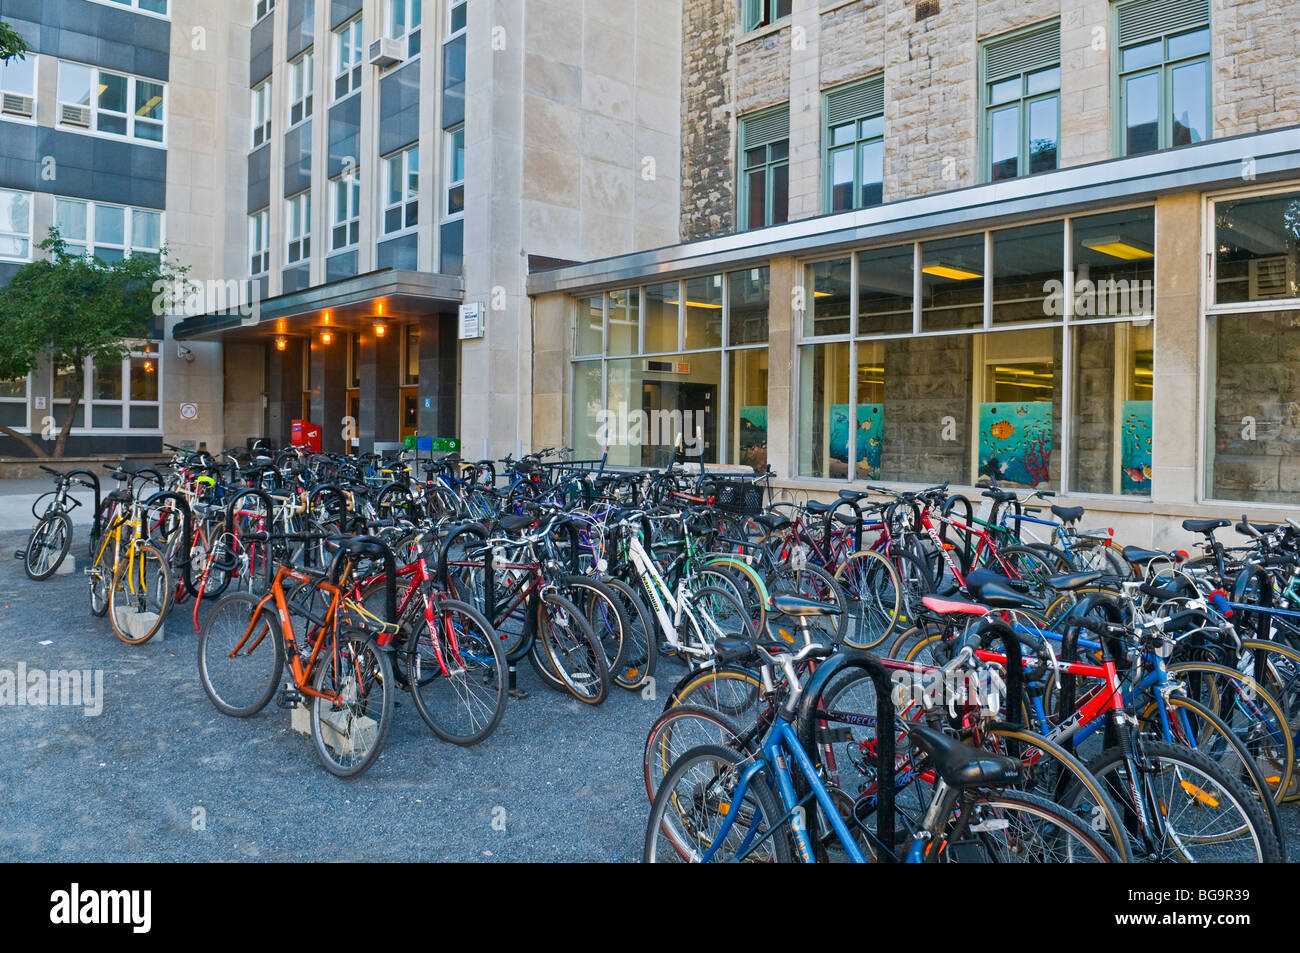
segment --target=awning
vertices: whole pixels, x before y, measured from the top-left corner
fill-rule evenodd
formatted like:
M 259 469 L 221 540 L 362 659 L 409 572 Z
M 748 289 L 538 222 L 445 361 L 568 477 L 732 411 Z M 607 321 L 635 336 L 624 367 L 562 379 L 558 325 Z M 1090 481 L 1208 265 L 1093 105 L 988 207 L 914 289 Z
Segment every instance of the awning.
M 343 330 L 356 330 L 380 318 L 395 323 L 416 320 L 431 314 L 454 313 L 464 298 L 463 279 L 459 276 L 385 269 L 264 300 L 249 316 L 236 310 L 212 313 L 185 319 L 172 330 L 175 340 L 251 341 L 268 339 L 281 334 L 305 333 L 313 328 L 326 326 Z

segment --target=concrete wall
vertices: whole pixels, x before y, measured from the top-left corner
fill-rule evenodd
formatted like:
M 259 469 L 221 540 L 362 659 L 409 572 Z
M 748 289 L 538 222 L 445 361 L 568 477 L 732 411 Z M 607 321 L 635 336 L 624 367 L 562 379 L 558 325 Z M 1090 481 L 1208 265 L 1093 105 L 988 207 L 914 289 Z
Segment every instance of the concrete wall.
M 530 302 L 524 291 L 527 254 L 581 260 L 674 243 L 678 239 L 681 114 L 679 37 L 663 25 L 680 21 L 679 1 L 628 0 L 620 5 L 582 0 L 482 0 L 469 7 L 466 145 L 469 158 L 466 184 L 465 261 L 466 299 L 487 306 L 486 338 L 461 344 L 461 433 L 468 453 L 481 453 L 485 437 L 495 457 L 533 444 L 533 363 L 529 356 L 537 346 Z

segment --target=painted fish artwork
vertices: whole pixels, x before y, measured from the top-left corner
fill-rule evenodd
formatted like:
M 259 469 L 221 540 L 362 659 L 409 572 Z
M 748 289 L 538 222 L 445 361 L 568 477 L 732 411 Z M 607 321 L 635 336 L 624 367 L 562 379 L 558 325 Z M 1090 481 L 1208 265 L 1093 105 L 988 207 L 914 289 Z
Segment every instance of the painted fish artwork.
M 866 404 L 857 406 L 856 437 L 857 473 L 859 478 L 875 477 L 880 474 L 881 464 L 883 417 L 883 404 Z M 849 404 L 830 406 L 830 457 L 843 468 L 832 468 L 833 475 L 847 475 L 849 416 Z
M 1152 417 L 1152 401 L 1129 400 L 1121 403 L 1121 493 L 1131 495 L 1150 495 L 1152 487 L 1151 478 L 1152 453 L 1151 449 Z
M 1017 403 L 991 402 L 980 405 L 980 416 L 978 469 L 981 476 L 989 476 L 1000 481 L 1027 486 L 1036 486 L 1050 481 L 1050 469 L 1054 440 L 1051 401 Z
M 750 406 L 740 408 L 738 425 L 740 430 L 738 435 L 740 462 L 760 471 L 767 464 L 767 439 L 768 423 L 766 406 Z

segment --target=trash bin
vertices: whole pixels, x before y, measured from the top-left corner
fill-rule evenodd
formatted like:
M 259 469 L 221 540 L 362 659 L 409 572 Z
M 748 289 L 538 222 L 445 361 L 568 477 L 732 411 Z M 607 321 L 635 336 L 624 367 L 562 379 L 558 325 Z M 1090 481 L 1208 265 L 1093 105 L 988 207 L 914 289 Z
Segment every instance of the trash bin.
M 291 444 L 295 447 L 303 448 L 319 454 L 322 450 L 322 431 L 320 427 L 308 421 L 296 419 L 291 421 Z

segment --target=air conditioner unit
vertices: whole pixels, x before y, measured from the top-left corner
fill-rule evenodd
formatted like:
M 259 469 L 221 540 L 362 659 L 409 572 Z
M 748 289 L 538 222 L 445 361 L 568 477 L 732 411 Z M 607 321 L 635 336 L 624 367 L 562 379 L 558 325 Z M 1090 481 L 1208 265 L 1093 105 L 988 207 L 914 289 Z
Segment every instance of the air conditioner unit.
M 35 102 L 33 97 L 9 93 L 5 93 L 0 101 L 0 111 L 6 114 L 30 118 L 34 113 Z
M 91 111 L 89 106 L 61 102 L 59 110 L 59 120 L 60 124 L 89 128 L 91 121 Z
M 1297 277 L 1295 260 L 1288 256 L 1272 256 L 1250 260 L 1249 273 L 1249 297 L 1253 299 L 1293 297 L 1297 296 Z
M 369 61 L 372 65 L 386 68 L 402 62 L 405 58 L 404 44 L 402 40 L 382 38 L 374 41 L 370 44 Z

